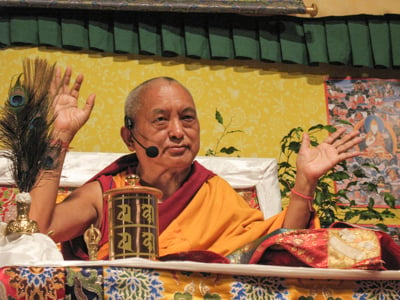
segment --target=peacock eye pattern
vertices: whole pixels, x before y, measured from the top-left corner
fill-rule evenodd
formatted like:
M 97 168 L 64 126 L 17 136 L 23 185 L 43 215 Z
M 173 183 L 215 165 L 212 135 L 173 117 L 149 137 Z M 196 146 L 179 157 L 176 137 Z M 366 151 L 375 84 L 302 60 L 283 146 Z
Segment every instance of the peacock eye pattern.
M 46 120 L 45 120 L 41 117 L 34 117 L 29 123 L 29 129 L 31 130 L 45 128 L 45 126 L 47 126 Z
M 8 102 L 11 107 L 15 109 L 19 109 L 25 106 L 26 102 L 28 98 L 26 94 L 26 90 L 22 87 L 18 86 L 14 88 L 13 88 L 11 92 L 9 97 Z
M 23 72 L 14 76 L 11 81 L 10 87 L 4 105 L 0 106 L 0 141 L 6 146 L 7 150 L 0 153 L 0 157 L 4 157 L 11 160 L 12 166 L 12 177 L 20 192 L 29 192 L 34 186 L 38 175 L 42 169 L 46 169 L 53 170 L 57 165 L 57 158 L 61 150 L 61 145 L 53 145 L 51 137 L 52 124 L 54 117 L 51 107 L 52 99 L 49 95 L 50 87 L 54 77 L 54 72 L 55 64 L 51 65 L 44 59 L 37 58 L 23 60 Z
M 43 163 L 43 167 L 45 170 L 49 170 L 53 169 L 54 165 L 54 159 L 49 155 L 45 157 Z

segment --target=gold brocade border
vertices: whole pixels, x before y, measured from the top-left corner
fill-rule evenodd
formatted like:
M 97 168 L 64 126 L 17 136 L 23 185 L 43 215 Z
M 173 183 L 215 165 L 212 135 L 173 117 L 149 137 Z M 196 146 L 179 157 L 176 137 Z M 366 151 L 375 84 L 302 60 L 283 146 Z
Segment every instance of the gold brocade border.
M 328 232 L 328 268 L 350 268 L 351 266 L 355 266 L 362 261 L 373 260 L 379 258 L 381 254 L 380 251 L 380 244 L 375 232 L 371 230 L 359 229 L 352 228 L 350 229 L 330 229 Z
M 75 267 L 57 268 L 47 267 L 43 268 L 23 267 L 0 267 L 0 298 L 27 299 L 39 298 L 58 299 L 70 298 L 79 299 L 141 299 L 242 299 L 333 299 L 365 299 L 399 299 L 400 280 L 351 280 L 325 279 L 286 278 L 263 276 L 256 276 L 217 274 L 210 273 L 125 267 L 107 267 L 103 266 L 89 267 Z

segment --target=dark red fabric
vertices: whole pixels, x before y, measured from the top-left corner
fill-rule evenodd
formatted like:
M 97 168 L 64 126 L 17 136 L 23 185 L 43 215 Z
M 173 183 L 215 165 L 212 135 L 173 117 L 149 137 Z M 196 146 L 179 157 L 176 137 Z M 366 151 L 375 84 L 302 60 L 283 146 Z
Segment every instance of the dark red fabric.
M 267 236 L 258 246 L 252 255 L 249 264 L 253 263 L 282 266 L 328 268 L 328 253 L 327 249 L 328 245 L 327 234 L 330 228 L 323 228 L 319 229 L 308 229 L 294 230 L 280 229 Z M 380 247 L 380 253 L 379 257 L 372 257 L 348 267 L 354 269 L 387 270 L 400 270 L 400 246 L 396 244 L 390 235 L 381 231 L 373 231 L 378 239 Z M 349 224 L 335 224 L 331 229 L 348 228 L 356 228 Z M 309 242 L 303 243 L 298 242 L 306 239 L 310 238 Z M 363 228 L 365 231 L 370 229 Z
M 181 213 L 207 179 L 209 179 L 216 175 L 196 161 L 192 165 L 192 170 L 184 184 L 171 196 L 158 206 L 159 222 L 159 233 L 161 234 L 170 223 L 174 219 Z M 127 171 L 127 174 L 135 173 L 138 162 L 137 156 L 133 153 L 121 157 L 91 178 L 88 182 L 96 180 L 100 182 L 103 193 L 115 187 L 113 176 L 123 171 Z M 64 257 L 70 257 L 70 259 L 88 259 L 86 245 L 82 236 L 62 244 Z M 103 207 L 103 220 L 101 229 L 102 237 L 99 243 L 100 247 L 108 242 L 108 219 L 107 202 L 104 198 Z
M 230 263 L 229 259 L 216 253 L 211 251 L 201 250 L 193 250 L 195 251 L 190 251 L 177 253 L 166 255 L 162 257 L 159 258 L 160 261 L 172 261 L 170 260 L 179 261 L 189 261 L 209 263 L 221 263 L 228 264 Z

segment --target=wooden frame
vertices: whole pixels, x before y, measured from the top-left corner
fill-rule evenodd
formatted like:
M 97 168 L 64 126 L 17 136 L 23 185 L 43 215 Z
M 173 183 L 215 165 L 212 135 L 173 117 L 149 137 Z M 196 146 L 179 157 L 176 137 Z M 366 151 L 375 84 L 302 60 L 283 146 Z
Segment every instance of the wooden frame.
M 0 7 L 18 7 L 70 9 L 109 10 L 127 10 L 179 12 L 235 13 L 249 15 L 277 15 L 300 14 L 309 14 L 313 16 L 317 14 L 317 8 L 314 4 L 310 7 L 306 7 L 302 0 L 235 0 L 231 1 L 213 0 L 172 0 L 168 1 L 148 0 L 99 0 L 95 1 L 87 0 L 58 0 L 54 1 L 44 0 L 0 0 Z

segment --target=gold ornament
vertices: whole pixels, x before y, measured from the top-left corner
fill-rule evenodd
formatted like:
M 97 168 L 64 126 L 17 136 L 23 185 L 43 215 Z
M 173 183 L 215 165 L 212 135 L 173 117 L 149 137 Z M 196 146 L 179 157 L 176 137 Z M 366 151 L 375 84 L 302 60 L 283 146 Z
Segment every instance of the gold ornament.
M 15 233 L 26 234 L 39 233 L 39 228 L 37 222 L 29 219 L 29 212 L 31 201 L 30 193 L 19 193 L 16 197 L 17 215 L 16 219 L 8 222 L 6 229 L 6 235 Z

